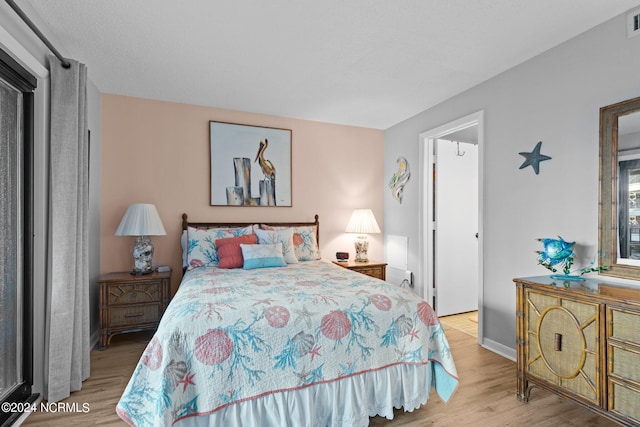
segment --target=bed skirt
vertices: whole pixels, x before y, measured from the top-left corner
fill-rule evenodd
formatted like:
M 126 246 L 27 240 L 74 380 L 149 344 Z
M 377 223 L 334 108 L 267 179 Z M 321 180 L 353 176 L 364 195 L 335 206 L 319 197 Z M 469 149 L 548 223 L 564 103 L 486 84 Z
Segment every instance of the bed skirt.
M 427 402 L 432 385 L 432 376 L 433 362 L 428 364 L 414 365 L 401 364 L 370 372 L 296 390 L 269 394 L 259 398 L 232 405 L 210 414 L 189 417 L 181 420 L 174 425 L 178 427 L 213 427 L 278 426 L 287 427 L 294 426 L 317 427 L 357 427 L 369 425 L 369 418 L 378 415 L 392 420 L 394 416 L 393 408 L 403 408 L 407 412 L 411 412 Z

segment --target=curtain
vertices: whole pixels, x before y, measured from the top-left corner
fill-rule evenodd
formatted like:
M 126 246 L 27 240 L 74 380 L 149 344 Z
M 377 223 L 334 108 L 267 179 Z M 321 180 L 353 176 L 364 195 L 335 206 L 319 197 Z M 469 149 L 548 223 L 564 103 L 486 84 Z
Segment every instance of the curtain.
M 88 241 L 88 134 L 86 106 L 86 66 L 70 59 L 71 67 L 67 69 L 63 68 L 59 60 L 52 56 L 50 60 L 51 81 L 50 160 L 50 191 L 49 210 L 50 232 L 50 255 L 49 298 L 47 322 L 47 341 L 45 399 L 53 403 L 69 396 L 70 392 L 80 390 L 83 382 L 89 375 L 90 331 L 89 300 Z

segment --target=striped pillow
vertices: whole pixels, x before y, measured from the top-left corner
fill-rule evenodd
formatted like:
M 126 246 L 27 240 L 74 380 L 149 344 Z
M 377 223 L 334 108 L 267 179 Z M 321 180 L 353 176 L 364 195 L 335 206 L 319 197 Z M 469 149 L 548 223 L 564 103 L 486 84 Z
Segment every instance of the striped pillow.
M 244 261 L 243 268 L 246 270 L 269 267 L 284 267 L 287 265 L 283 256 L 283 249 L 281 241 L 274 244 L 240 244 Z

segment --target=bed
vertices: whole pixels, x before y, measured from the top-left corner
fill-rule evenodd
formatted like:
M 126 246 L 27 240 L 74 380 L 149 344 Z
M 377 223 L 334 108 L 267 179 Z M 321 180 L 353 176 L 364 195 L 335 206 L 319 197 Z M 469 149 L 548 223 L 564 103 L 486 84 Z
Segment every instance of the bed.
M 183 214 L 183 262 L 185 272 L 179 288 L 164 314 L 157 330 L 140 359 L 116 409 L 121 419 L 133 426 L 366 426 L 370 417 L 378 415 L 393 419 L 393 407 L 412 411 L 427 402 L 431 390 L 435 389 L 444 401 L 448 401 L 458 384 L 456 369 L 442 326 L 429 304 L 406 289 L 338 266 L 320 257 L 318 216 L 313 222 L 285 223 L 191 223 Z

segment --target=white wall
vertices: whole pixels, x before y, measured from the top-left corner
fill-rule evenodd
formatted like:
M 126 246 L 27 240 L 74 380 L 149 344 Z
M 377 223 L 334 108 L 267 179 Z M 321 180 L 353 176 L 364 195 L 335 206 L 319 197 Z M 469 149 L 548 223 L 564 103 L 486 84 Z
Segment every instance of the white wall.
M 397 204 L 389 192 L 385 192 L 385 233 L 409 236 L 409 268 L 416 273 L 416 293 L 422 294 L 421 260 L 418 260 L 422 187 L 419 178 L 419 134 L 480 110 L 484 110 L 484 160 L 481 166 L 483 175 L 484 261 L 483 267 L 484 335 L 489 341 L 515 350 L 515 287 L 512 281 L 514 277 L 549 274 L 537 264 L 535 251 L 541 248 L 535 238 L 559 236 L 577 241 L 578 266 L 588 261 L 596 252 L 598 240 L 598 180 L 599 108 L 623 100 L 640 96 L 640 36 L 627 40 L 625 15 L 621 15 L 494 78 L 388 129 L 385 133 L 385 176 L 391 176 L 396 167 L 395 159 L 401 155 L 409 159 L 415 175 L 406 186 L 402 205 Z M 531 167 L 518 170 L 524 159 L 518 152 L 530 152 L 538 141 L 542 141 L 542 153 L 553 158 L 540 164 L 540 174 L 536 176 Z

